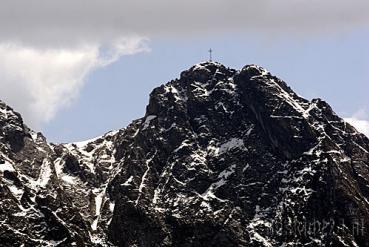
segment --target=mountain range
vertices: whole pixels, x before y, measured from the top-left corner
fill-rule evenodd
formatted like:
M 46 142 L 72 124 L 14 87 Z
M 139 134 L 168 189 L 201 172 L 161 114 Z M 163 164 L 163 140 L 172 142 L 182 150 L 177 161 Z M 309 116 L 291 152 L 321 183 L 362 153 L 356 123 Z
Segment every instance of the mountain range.
M 180 77 L 156 88 L 151 93 L 145 116 L 132 122 L 129 126 L 84 142 L 61 144 L 49 143 L 43 135 L 28 128 L 21 116 L 4 102 L 0 102 L 0 246 L 135 246 L 140 247 L 163 246 L 239 246 L 272 247 L 323 246 L 346 247 L 369 246 L 369 139 L 337 115 L 327 103 L 320 99 L 307 100 L 298 95 L 283 81 L 258 65 L 248 65 L 239 70 L 228 68 L 218 62 L 203 62 L 181 72 Z

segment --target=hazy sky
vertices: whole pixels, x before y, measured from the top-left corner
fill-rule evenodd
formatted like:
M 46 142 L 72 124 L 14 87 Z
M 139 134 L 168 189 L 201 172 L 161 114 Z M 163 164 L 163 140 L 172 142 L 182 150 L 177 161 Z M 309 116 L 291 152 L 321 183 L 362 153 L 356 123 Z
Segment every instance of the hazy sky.
M 124 127 L 132 120 L 143 115 L 150 91 L 155 87 L 178 76 L 180 72 L 193 64 L 207 59 L 207 49 L 212 46 L 216 60 L 232 67 L 239 68 L 246 64 L 257 63 L 284 79 L 299 93 L 308 98 L 321 97 L 328 101 L 341 116 L 364 120 L 369 118 L 369 47 L 369 2 L 365 0 L 322 0 L 259 0 L 254 3 L 242 0 L 227 0 L 180 1 L 159 0 L 155 1 L 97 0 L 82 1 L 4 0 L 0 9 L 0 98 L 12 106 L 24 116 L 26 123 L 35 129 L 44 132 L 48 139 L 55 142 L 80 140 L 99 135 L 109 130 Z M 369 132 L 368 122 L 359 122 L 362 129 Z

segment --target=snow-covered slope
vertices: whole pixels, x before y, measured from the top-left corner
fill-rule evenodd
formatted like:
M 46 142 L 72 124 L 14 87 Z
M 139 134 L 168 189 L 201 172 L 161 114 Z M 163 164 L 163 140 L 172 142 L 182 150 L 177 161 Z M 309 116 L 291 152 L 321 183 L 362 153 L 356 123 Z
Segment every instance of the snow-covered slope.
M 3 103 L 0 104 L 0 228 L 0 242 L 7 246 L 125 246 L 369 246 L 369 204 L 369 140 L 334 113 L 327 103 L 319 99 L 308 101 L 298 96 L 282 81 L 259 66 L 249 65 L 238 71 L 214 62 L 204 62 L 181 73 L 180 78 L 154 89 L 144 117 L 132 122 L 128 127 L 85 142 L 58 145 L 48 144 L 43 136 L 28 129 L 17 114 Z

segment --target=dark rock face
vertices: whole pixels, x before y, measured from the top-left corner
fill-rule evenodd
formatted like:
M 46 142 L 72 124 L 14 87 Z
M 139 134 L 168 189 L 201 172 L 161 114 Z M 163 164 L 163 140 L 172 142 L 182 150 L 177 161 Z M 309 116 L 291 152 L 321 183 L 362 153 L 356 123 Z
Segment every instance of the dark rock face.
M 4 104 L 0 103 L 0 241 L 5 246 L 105 246 L 337 246 L 369 246 L 369 140 L 336 115 L 327 103 L 319 99 L 308 101 L 295 94 L 285 83 L 262 68 L 254 65 L 245 66 L 240 72 L 216 63 L 208 62 L 196 65 L 181 73 L 181 77 L 153 90 L 145 116 L 132 122 L 128 127 L 85 142 L 59 145 L 48 144 L 42 135 L 34 133 L 24 125 L 20 116 Z

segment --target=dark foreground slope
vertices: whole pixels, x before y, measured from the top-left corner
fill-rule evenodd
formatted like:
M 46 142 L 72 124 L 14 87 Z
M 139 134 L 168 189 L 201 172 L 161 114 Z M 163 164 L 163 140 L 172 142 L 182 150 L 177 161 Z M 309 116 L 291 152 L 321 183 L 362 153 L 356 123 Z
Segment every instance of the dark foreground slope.
M 156 88 L 151 94 L 145 117 L 132 122 L 128 127 L 86 142 L 60 145 L 48 144 L 41 134 L 35 134 L 24 125 L 20 116 L 4 104 L 0 104 L 0 242 L 6 246 L 107 246 L 369 246 L 369 140 L 335 114 L 327 103 L 319 99 L 308 101 L 298 96 L 282 81 L 258 66 L 245 66 L 240 72 L 216 63 L 208 62 L 196 65 L 181 74 L 180 78 Z

